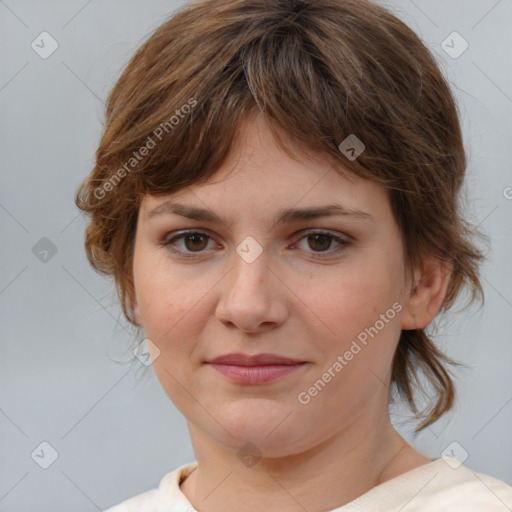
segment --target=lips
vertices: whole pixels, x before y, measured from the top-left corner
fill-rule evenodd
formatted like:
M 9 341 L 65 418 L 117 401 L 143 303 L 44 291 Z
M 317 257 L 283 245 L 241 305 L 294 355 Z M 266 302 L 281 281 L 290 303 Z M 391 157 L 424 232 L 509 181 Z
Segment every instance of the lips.
M 241 353 L 233 353 L 222 355 L 208 361 L 206 363 L 254 367 L 255 366 L 282 365 L 295 365 L 305 362 L 300 360 L 290 358 L 275 354 L 265 353 L 254 355 L 249 355 Z

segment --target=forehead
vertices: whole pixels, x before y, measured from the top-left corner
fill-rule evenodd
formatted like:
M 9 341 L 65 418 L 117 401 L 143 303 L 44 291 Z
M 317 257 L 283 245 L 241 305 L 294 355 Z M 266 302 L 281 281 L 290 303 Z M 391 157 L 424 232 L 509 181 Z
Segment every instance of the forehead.
M 239 215 L 245 211 L 255 213 L 276 212 L 285 208 L 323 206 L 330 204 L 340 204 L 347 209 L 374 212 L 377 216 L 389 213 L 389 208 L 387 192 L 382 186 L 357 176 L 347 168 L 340 168 L 342 175 L 321 155 L 313 154 L 305 148 L 294 143 L 292 156 L 278 144 L 264 119 L 260 117 L 251 117 L 242 124 L 228 156 L 215 174 L 205 183 L 191 185 L 175 193 L 158 197 L 147 195 L 143 197 L 142 208 L 146 213 L 168 201 L 228 212 L 235 211 Z

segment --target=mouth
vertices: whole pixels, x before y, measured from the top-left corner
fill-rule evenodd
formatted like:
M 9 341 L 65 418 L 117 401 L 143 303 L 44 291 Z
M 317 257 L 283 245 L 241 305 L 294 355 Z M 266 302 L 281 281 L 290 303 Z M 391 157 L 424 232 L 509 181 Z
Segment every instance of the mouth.
M 259 385 L 269 383 L 289 375 L 304 367 L 307 363 L 302 363 L 283 365 L 270 365 L 248 366 L 243 366 L 223 364 L 207 363 L 214 369 L 222 375 L 235 383 L 247 385 Z
M 252 355 L 241 353 L 232 353 L 219 356 L 215 358 L 204 362 L 211 364 L 218 364 L 249 367 L 262 366 L 290 366 L 300 364 L 306 362 L 299 359 L 294 359 L 276 354 L 265 353 Z

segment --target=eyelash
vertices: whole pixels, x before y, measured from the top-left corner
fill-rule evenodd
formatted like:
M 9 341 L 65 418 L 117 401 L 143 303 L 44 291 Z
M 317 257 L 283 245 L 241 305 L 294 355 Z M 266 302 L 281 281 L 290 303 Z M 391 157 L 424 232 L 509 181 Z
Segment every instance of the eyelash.
M 204 251 L 193 252 L 176 249 L 173 245 L 174 242 L 187 236 L 196 234 L 204 236 L 211 240 L 213 238 L 206 232 L 195 230 L 187 230 L 189 231 L 184 231 L 171 238 L 167 238 L 161 242 L 161 245 L 174 253 L 185 258 L 192 258 L 199 255 L 203 255 Z M 319 230 L 313 230 L 307 232 L 299 239 L 297 243 L 311 235 L 324 235 L 339 243 L 341 245 L 333 250 L 320 251 L 311 253 L 314 258 L 322 259 L 337 253 L 341 252 L 351 245 L 350 241 L 341 238 L 327 231 Z

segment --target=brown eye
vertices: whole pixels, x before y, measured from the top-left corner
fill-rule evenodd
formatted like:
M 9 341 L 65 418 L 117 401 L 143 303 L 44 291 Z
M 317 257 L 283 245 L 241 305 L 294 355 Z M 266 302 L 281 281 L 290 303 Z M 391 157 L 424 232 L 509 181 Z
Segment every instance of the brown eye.
M 325 257 L 339 253 L 348 248 L 352 243 L 350 239 L 346 239 L 329 232 L 317 231 L 311 231 L 305 234 L 295 245 L 302 250 L 317 258 Z
M 206 253 L 206 249 L 208 248 L 208 242 L 213 241 L 211 237 L 207 234 L 199 231 L 187 231 L 167 239 L 160 243 L 167 249 L 176 254 L 186 257 L 194 256 L 196 254 Z
M 318 251 L 323 251 L 328 250 L 332 242 L 332 237 L 324 234 L 317 234 L 313 235 L 308 235 L 308 243 L 311 248 Z
M 195 234 L 189 234 L 184 236 L 184 240 L 185 246 L 187 250 L 194 251 L 201 250 L 205 248 L 207 244 L 207 239 L 208 237 L 202 234 L 197 233 Z

